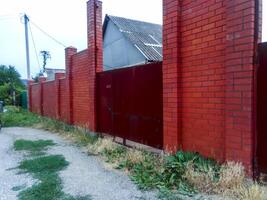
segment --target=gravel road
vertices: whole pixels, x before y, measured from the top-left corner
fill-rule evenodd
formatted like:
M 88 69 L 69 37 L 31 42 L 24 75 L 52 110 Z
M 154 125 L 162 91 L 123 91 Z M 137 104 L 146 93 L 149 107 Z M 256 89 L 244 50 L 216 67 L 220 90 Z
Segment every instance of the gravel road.
M 24 174 L 17 174 L 17 169 L 11 169 L 17 167 L 19 163 L 23 158 L 22 154 L 13 150 L 13 142 L 18 139 L 35 140 L 42 139 L 49 140 L 53 140 L 57 145 L 50 148 L 47 152 L 49 154 L 62 154 L 70 164 L 67 168 L 59 173 L 64 185 L 64 193 L 76 196 L 83 196 L 90 195 L 95 200 L 128 200 L 141 199 L 152 200 L 156 199 L 156 192 L 142 192 L 130 181 L 129 177 L 121 172 L 107 168 L 99 158 L 95 156 L 89 156 L 80 149 L 56 135 L 46 131 L 39 130 L 28 128 L 4 128 L 0 133 L 0 200 L 17 200 L 18 188 L 28 188 L 36 182 L 30 175 Z

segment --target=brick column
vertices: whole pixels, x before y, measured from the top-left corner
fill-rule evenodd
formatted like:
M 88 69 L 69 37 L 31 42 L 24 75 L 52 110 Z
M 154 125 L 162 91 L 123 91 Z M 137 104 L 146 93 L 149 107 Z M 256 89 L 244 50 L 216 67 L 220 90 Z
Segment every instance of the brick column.
M 67 97 L 66 101 L 68 106 L 68 116 L 65 117 L 67 122 L 67 123 L 72 124 L 73 122 L 73 109 L 72 86 L 72 56 L 77 53 L 77 49 L 74 47 L 69 47 L 65 49 L 65 57 L 66 75 L 66 89 Z
M 88 105 L 89 105 L 89 113 L 88 128 L 93 131 L 96 131 L 96 72 L 98 72 L 102 71 L 103 67 L 103 61 L 102 32 L 102 2 L 101 2 L 97 0 L 89 0 L 87 3 L 87 20 L 88 54 L 88 64 L 89 72 L 88 76 L 89 80 L 89 91 L 90 101 Z
M 32 84 L 35 82 L 32 80 L 28 80 L 28 95 L 27 93 L 28 97 L 28 109 L 31 113 L 32 111 Z
M 58 80 L 64 77 L 65 77 L 65 73 L 56 73 L 55 76 L 55 89 L 56 93 L 55 91 L 56 103 L 55 107 L 56 109 L 56 114 L 55 118 L 58 119 L 60 119 L 60 80 Z
M 44 116 L 43 115 L 43 82 L 47 81 L 46 80 L 46 78 L 44 77 L 39 77 L 38 79 L 40 90 L 40 94 L 39 92 L 40 96 L 40 105 L 39 103 L 40 107 L 39 105 L 40 111 L 40 115 Z
M 180 28 L 181 24 L 180 1 L 178 0 L 164 0 L 163 3 L 163 128 L 164 148 L 166 151 L 173 152 L 177 151 L 178 148 L 181 148 L 182 140 L 182 135 L 181 131 L 182 121 L 181 114 L 182 116 L 181 107 L 182 94 L 181 89 L 181 57 L 180 53 L 181 45 L 181 37 Z
M 255 18 L 256 10 L 256 5 L 254 0 L 246 1 L 238 1 L 226 0 L 225 4 L 226 4 L 226 56 L 225 67 L 226 79 L 225 102 L 225 156 L 226 160 L 230 160 L 241 161 L 247 168 L 250 175 L 251 173 L 254 154 L 255 119 L 254 98 L 256 93 L 255 88 L 255 71 L 256 67 L 254 62 L 255 48 L 258 38 L 255 37 L 256 33 L 255 28 L 257 19 Z

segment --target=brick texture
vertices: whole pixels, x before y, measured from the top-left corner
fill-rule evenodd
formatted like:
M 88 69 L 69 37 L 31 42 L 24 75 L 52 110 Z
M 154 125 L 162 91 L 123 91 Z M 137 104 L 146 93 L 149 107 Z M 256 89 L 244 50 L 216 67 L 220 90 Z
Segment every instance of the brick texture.
M 179 149 L 198 152 L 206 156 L 215 158 L 220 161 L 231 160 L 240 161 L 244 163 L 250 173 L 253 168 L 253 158 L 255 150 L 255 74 L 256 70 L 255 55 L 257 43 L 261 40 L 260 36 L 261 30 L 261 0 L 163 0 L 163 111 L 164 147 L 166 151 L 173 152 Z M 89 0 L 87 4 L 88 49 L 78 53 L 76 48 L 70 47 L 65 50 L 66 68 L 66 74 L 58 74 L 55 81 L 46 82 L 42 77 L 39 84 L 31 84 L 29 88 L 30 110 L 33 112 L 62 120 L 72 124 L 84 126 L 94 131 L 96 130 L 96 73 L 102 71 L 103 60 L 102 39 L 102 2 L 95 0 Z
M 43 92 L 42 90 L 43 97 L 42 95 L 43 103 L 43 115 L 52 118 L 57 118 L 57 101 L 56 84 L 55 86 L 56 82 L 54 81 L 49 81 L 42 83 L 43 85 Z
M 95 119 L 96 113 L 96 101 L 95 97 L 96 91 L 96 72 L 102 71 L 102 58 L 103 60 L 102 51 L 102 2 L 95 0 L 90 0 L 87 2 L 88 30 L 88 47 L 87 49 L 77 53 L 77 49 L 74 47 L 69 47 L 65 49 L 65 56 L 66 74 L 58 73 L 54 81 L 45 81 L 45 77 L 41 77 L 38 84 L 31 83 L 29 88 L 30 102 L 30 111 L 49 117 L 62 120 L 68 123 L 86 127 L 96 132 L 96 123 Z
M 68 94 L 66 88 L 67 88 L 66 85 L 66 80 L 64 77 L 63 79 L 59 79 L 59 119 L 60 119 L 65 122 L 69 122 L 69 110 L 68 106 L 69 106 L 67 99 L 68 99 Z
M 89 94 L 89 73 L 88 60 L 88 55 L 87 50 L 86 50 L 74 55 L 73 58 L 73 66 L 75 66 L 72 73 L 73 75 L 73 104 L 75 109 L 73 109 L 73 123 L 77 125 L 93 128 L 89 126 L 90 120 L 90 104 L 92 100 L 90 95 Z
M 91 130 L 95 131 L 96 129 L 96 72 L 101 72 L 103 68 L 103 57 L 102 36 L 103 38 L 102 29 L 102 3 L 103 2 L 91 0 L 87 2 L 87 17 L 88 49 L 88 65 L 89 69 L 88 74 L 88 82 L 89 88 L 88 92 L 90 101 L 89 104 L 89 114 L 88 112 L 89 119 L 89 123 L 87 124 L 90 128 Z
M 240 161 L 247 166 L 249 172 L 251 168 L 254 148 L 253 144 L 255 118 L 254 107 L 254 98 L 255 94 L 254 85 L 255 64 L 253 62 L 256 44 L 260 39 L 257 33 L 261 30 L 261 21 L 257 25 L 255 5 L 257 5 L 254 0 L 241 0 L 237 1 L 227 0 L 203 0 L 199 1 L 189 0 L 165 0 L 163 4 L 164 9 L 163 28 L 163 70 L 164 118 L 164 143 L 166 151 L 171 146 L 176 145 L 184 150 L 195 151 L 207 156 L 215 158 L 220 161 L 231 160 Z M 256 31 L 256 26 L 260 28 Z
M 31 83 L 30 88 L 29 86 L 30 90 L 29 94 L 31 95 L 30 98 L 30 111 L 38 114 L 41 114 L 41 97 L 40 88 L 40 84 L 37 84 Z
M 180 5 L 179 1 L 169 0 L 164 0 L 163 3 L 163 21 L 164 19 L 163 28 L 163 92 L 163 100 L 164 108 L 163 106 L 164 130 L 164 140 L 163 142 L 166 150 L 170 152 L 174 152 L 181 147 L 182 143 L 181 126 L 182 128 L 181 107 L 182 94 L 181 85 L 181 50 L 180 46 L 181 44 L 181 32 L 179 31 L 181 27 L 181 16 Z

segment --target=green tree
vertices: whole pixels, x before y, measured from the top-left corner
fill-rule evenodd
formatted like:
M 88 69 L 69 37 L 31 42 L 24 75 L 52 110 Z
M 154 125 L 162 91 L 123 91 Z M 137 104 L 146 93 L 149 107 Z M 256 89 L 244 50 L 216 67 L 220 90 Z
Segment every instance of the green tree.
M 17 101 L 14 103 L 18 102 L 19 97 L 22 91 L 25 90 L 25 87 L 20 78 L 21 77 L 19 73 L 17 71 L 14 66 L 10 66 L 0 65 L 0 100 L 3 100 L 6 106 L 12 103 L 12 97 L 14 93 Z

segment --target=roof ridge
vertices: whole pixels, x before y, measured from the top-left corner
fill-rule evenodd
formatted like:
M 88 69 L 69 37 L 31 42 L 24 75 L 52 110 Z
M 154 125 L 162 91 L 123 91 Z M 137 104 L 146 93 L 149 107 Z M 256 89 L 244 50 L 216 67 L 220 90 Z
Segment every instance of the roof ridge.
M 163 25 L 161 24 L 155 23 L 153 22 L 143 21 L 135 19 L 128 18 L 119 16 L 112 15 L 106 14 L 107 16 L 113 18 L 111 17 L 118 18 L 132 21 L 145 23 L 150 24 L 161 26 Z

